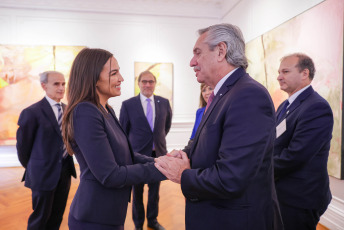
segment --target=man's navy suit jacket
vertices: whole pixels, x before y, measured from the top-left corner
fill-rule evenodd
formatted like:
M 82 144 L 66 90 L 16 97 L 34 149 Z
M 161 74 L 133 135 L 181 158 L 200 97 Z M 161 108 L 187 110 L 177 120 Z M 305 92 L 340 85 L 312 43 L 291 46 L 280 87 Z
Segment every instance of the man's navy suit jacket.
M 157 182 L 166 178 L 155 168 L 153 158 L 133 152 L 127 137 L 124 131 L 121 127 L 112 108 L 108 107 L 108 114 L 104 111 L 103 113 L 93 104 L 89 102 L 82 102 L 75 107 L 73 113 L 74 142 L 73 147 L 75 154 L 80 166 L 80 183 L 70 208 L 70 213 L 76 220 L 98 224 L 115 225 L 123 225 L 126 217 L 128 203 L 130 199 L 132 185 Z
M 26 169 L 23 178 L 25 181 L 25 186 L 34 190 L 51 191 L 56 187 L 59 180 L 62 166 L 63 150 L 63 142 L 61 132 L 54 113 L 49 103 L 45 97 L 42 100 L 23 110 L 20 115 L 18 122 L 19 127 L 17 131 L 17 151 L 19 160 L 25 169 Z M 76 175 L 73 158 L 67 155 L 67 163 L 72 176 L 76 177 Z M 66 104 L 62 104 L 63 109 L 65 109 Z
M 154 128 L 153 133 L 150 127 L 144 112 L 140 98 L 140 94 L 123 102 L 120 113 L 120 122 L 123 128 L 127 134 L 132 145 L 134 151 L 148 156 L 152 156 L 153 141 L 155 147 L 156 157 L 158 157 L 167 154 L 166 142 L 166 138 L 165 138 L 169 131 L 171 126 L 172 114 L 171 108 L 168 100 L 162 97 L 154 95 L 155 111 L 155 115 Z
M 275 139 L 275 113 L 273 104 L 269 94 L 263 86 L 251 78 L 244 69 L 239 68 L 227 79 L 219 90 L 208 109 L 204 115 L 196 133 L 191 149 L 187 152 L 191 163 L 191 169 L 184 170 L 182 174 L 181 183 L 182 192 L 186 198 L 186 229 L 249 230 L 268 230 L 273 228 L 274 209 L 273 195 L 274 191 L 273 184 L 273 143 Z
M 327 169 L 327 163 L 328 159 L 333 126 L 333 116 L 332 111 L 327 101 L 323 98 L 310 86 L 295 99 L 286 112 L 277 123 L 277 127 L 286 118 L 286 131 L 276 138 L 274 150 L 274 162 L 277 194 L 280 202 L 292 206 L 301 208 L 322 210 L 326 208 L 331 199 L 331 193 L 329 187 L 329 179 Z M 279 107 L 277 111 L 277 116 L 280 112 L 286 100 Z

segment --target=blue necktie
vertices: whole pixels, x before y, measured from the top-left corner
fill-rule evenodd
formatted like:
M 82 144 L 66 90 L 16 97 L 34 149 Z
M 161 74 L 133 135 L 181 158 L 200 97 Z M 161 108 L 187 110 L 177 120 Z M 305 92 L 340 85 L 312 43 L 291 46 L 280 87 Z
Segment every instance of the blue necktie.
M 151 103 L 151 99 L 149 98 L 146 99 L 147 103 L 147 106 L 146 117 L 152 131 L 153 131 L 153 111 Z M 153 141 L 153 145 L 152 149 L 154 150 L 155 148 L 154 143 Z
M 277 121 L 279 121 L 286 112 L 287 110 L 288 104 L 289 106 L 289 101 L 287 100 L 284 105 L 278 116 Z
M 152 131 L 153 131 L 153 111 L 151 103 L 151 99 L 149 98 L 146 99 L 147 103 L 147 107 L 146 116 L 148 122 L 150 126 Z
M 62 109 L 60 104 L 59 103 L 57 104 L 56 105 L 58 109 L 58 124 L 62 135 Z M 66 148 L 65 144 L 64 146 L 63 144 L 63 158 L 66 158 L 68 154 Z

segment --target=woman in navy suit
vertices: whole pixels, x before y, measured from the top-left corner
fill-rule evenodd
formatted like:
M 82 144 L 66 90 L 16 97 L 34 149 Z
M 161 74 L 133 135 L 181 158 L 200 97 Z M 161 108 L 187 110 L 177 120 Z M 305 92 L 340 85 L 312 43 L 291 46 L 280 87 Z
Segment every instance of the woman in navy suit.
M 80 166 L 80 183 L 70 208 L 69 219 L 69 228 L 73 230 L 99 230 L 124 230 L 124 223 L 130 198 L 132 185 L 157 182 L 166 178 L 155 168 L 153 158 L 133 152 L 127 137 L 120 125 L 114 111 L 107 103 L 108 98 L 121 95 L 121 85 L 123 81 L 118 63 L 112 54 L 106 50 L 85 48 L 78 54 L 73 63 L 68 86 L 67 97 L 69 104 L 64 116 L 63 127 L 63 138 L 69 153 L 74 153 Z
M 203 115 L 205 111 L 206 106 L 208 102 L 209 97 L 213 91 L 213 88 L 209 86 L 204 83 L 201 83 L 200 88 L 201 89 L 200 96 L 200 107 L 196 112 L 196 117 L 192 133 L 190 139 L 191 140 L 193 139 L 196 133 L 198 127 L 201 121 Z

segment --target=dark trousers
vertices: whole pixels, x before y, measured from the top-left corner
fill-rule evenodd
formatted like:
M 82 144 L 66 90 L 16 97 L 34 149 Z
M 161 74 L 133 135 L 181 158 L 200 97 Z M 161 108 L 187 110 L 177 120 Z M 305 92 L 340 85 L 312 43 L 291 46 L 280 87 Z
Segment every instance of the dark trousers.
M 61 176 L 56 188 L 52 191 L 32 190 L 32 205 L 33 211 L 29 218 L 28 223 L 28 230 L 58 230 L 61 224 L 66 205 L 71 184 L 71 174 L 67 164 L 63 164 L 61 171 Z
M 143 202 L 143 194 L 144 184 L 139 184 L 141 185 L 137 185 L 133 186 L 133 197 L 132 214 L 134 223 L 136 227 L 142 227 L 145 219 L 145 212 Z M 159 201 L 159 194 L 160 182 L 156 182 L 158 183 L 152 183 L 148 184 L 149 191 L 148 192 L 147 216 L 148 224 L 151 225 L 155 224 L 157 221 Z
M 305 230 L 316 230 L 316 227 L 319 221 L 320 217 L 324 212 L 326 209 L 321 211 L 317 210 L 310 209 L 306 209 L 289 206 L 282 203 L 280 203 L 280 209 L 282 217 L 284 228 L 284 230 L 296 230 L 300 229 Z

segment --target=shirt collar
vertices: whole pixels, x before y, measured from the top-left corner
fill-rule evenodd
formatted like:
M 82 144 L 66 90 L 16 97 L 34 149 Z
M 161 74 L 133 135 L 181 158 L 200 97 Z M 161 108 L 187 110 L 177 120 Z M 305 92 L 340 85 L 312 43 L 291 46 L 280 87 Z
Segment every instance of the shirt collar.
M 295 93 L 288 98 L 289 103 L 289 107 L 291 103 L 292 104 L 300 94 L 308 88 L 311 86 L 309 85 L 306 86 Z
M 49 97 L 49 96 L 46 95 L 45 97 L 51 106 L 55 106 L 56 104 L 60 104 L 61 106 L 61 102 L 57 102 Z
M 140 98 L 141 102 L 147 101 L 145 100 L 148 98 L 141 93 L 140 94 Z M 149 97 L 153 103 L 154 101 L 154 96 L 153 93 L 151 97 Z
M 236 71 L 234 70 L 236 70 L 240 67 L 238 67 L 234 69 L 223 77 L 216 85 L 214 89 L 214 96 L 216 96 L 216 95 L 224 83 L 229 77 L 231 75 Z

